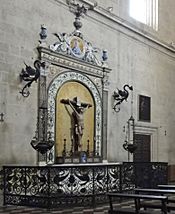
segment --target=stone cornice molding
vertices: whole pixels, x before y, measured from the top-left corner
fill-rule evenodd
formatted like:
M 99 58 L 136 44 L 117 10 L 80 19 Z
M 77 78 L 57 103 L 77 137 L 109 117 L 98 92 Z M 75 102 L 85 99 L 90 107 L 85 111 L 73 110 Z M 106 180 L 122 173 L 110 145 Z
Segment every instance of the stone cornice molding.
M 164 52 L 167 54 L 173 56 L 171 57 L 175 57 L 174 55 L 175 51 L 175 48 L 173 47 L 169 44 L 162 41 L 157 38 L 153 37 L 152 35 L 147 33 L 148 32 L 143 32 L 143 31 L 139 29 L 135 26 L 127 21 L 119 17 L 114 14 L 110 13 L 106 10 L 101 7 L 97 6 L 98 7 L 94 7 L 94 11 L 100 15 L 112 21 L 126 29 L 142 37 L 143 38 L 148 40 L 152 45 L 150 44 L 152 47 L 160 50 L 160 48 L 162 48 L 162 52 Z M 93 4 L 91 1 L 87 0 L 80 0 L 84 3 L 88 4 L 92 6 Z M 133 38 L 133 36 L 129 34 L 127 35 L 130 36 Z M 122 30 L 121 31 L 122 33 Z
M 100 16 L 113 22 L 119 26 L 121 26 L 120 30 L 119 28 L 118 30 L 117 27 L 113 26 L 110 24 L 105 23 L 101 18 L 99 19 L 96 18 L 92 15 L 86 15 L 97 21 L 107 25 L 111 28 L 124 34 L 130 37 L 155 49 L 173 58 L 174 60 L 175 56 L 175 49 L 172 45 L 160 40 L 147 32 L 146 31 L 144 32 L 131 23 L 111 13 L 103 8 L 99 6 L 95 6 L 93 10 L 95 13 L 100 15 Z M 78 0 L 81 2 L 85 4 L 93 7 L 94 5 L 94 3 L 90 0 Z M 54 1 L 59 3 L 67 7 L 67 5 L 65 2 L 65 0 L 54 0 Z M 136 37 L 137 35 L 137 39 Z
M 39 47 L 38 50 L 39 51 L 41 60 L 46 61 L 52 64 L 69 69 L 74 70 L 85 73 L 89 75 L 101 78 L 103 78 L 105 74 L 110 73 L 111 69 L 109 69 L 109 68 L 91 64 L 92 63 L 88 63 L 82 60 L 78 60 L 78 59 L 73 57 L 54 52 L 48 48 L 43 47 Z
M 131 38 L 135 39 L 134 38 L 133 34 L 140 36 L 140 39 L 137 38 L 138 41 L 142 42 L 152 47 L 153 48 L 158 50 L 174 58 L 175 58 L 175 48 L 173 47 L 169 44 L 162 41 L 155 37 L 154 37 L 150 34 L 146 33 L 139 29 L 135 26 L 127 21 L 119 17 L 114 14 L 110 13 L 102 7 L 97 6 L 92 10 L 98 14 L 107 19 L 117 24 L 122 27 L 124 28 L 123 29 L 119 30 L 125 34 L 124 29 L 131 33 L 126 34 Z M 94 5 L 94 3 L 92 1 L 88 0 L 80 0 L 80 2 L 82 2 L 85 4 L 93 7 Z M 55 0 L 55 2 L 58 2 L 64 5 L 65 6 L 67 6 L 64 0 Z M 89 15 L 86 15 L 92 18 L 94 17 L 90 15 Z M 148 42 L 146 43 L 145 40 L 146 38 Z M 102 22 L 101 18 L 100 20 L 96 20 Z M 112 28 L 113 28 L 111 25 L 109 26 Z M 116 27 L 115 29 L 117 30 Z

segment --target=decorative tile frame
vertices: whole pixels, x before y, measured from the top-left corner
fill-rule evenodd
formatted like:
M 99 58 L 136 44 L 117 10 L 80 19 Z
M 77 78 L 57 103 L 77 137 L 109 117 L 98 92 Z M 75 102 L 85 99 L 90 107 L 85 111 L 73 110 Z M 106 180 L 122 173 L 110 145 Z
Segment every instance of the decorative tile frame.
M 74 71 L 72 71 L 68 70 L 58 75 L 51 83 L 48 89 L 48 131 L 52 133 L 52 140 L 55 141 L 55 111 L 56 103 L 55 105 L 56 96 L 57 92 L 65 82 L 70 81 L 77 81 L 85 85 L 89 90 L 91 92 L 94 99 L 95 105 L 95 136 L 94 136 L 96 140 L 95 147 L 96 155 L 97 153 L 100 157 L 101 156 L 102 132 L 102 100 L 99 92 L 94 83 L 85 75 L 81 73 Z M 51 151 L 48 154 L 47 163 L 54 163 L 55 151 L 55 147 L 53 147 Z

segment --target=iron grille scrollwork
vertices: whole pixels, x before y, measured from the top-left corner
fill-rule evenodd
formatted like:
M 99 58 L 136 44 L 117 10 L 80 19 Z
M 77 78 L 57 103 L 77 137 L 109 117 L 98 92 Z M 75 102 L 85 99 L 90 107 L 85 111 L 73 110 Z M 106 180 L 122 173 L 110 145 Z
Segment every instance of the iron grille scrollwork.
M 0 167 L 0 190 L 3 190 L 3 176 L 4 174 L 2 169 Z
M 25 205 L 30 206 L 50 208 L 72 206 L 92 206 L 102 203 L 107 202 L 106 192 L 114 192 L 131 191 L 136 187 L 147 187 L 152 181 L 151 188 L 156 187 L 158 184 L 167 183 L 167 163 L 138 163 L 126 162 L 122 164 L 109 164 L 89 165 L 55 166 L 36 167 L 4 166 L 3 170 L 4 184 L 4 204 Z

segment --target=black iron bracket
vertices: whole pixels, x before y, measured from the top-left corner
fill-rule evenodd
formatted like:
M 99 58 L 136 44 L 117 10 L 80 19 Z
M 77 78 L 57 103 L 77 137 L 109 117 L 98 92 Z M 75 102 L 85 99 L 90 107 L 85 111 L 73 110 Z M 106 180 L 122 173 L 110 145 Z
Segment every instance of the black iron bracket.
M 21 93 L 23 97 L 28 97 L 30 94 L 29 89 L 34 81 L 37 82 L 37 81 L 40 76 L 40 68 L 43 67 L 44 69 L 45 65 L 45 62 L 41 62 L 40 60 L 36 60 L 34 63 L 34 67 L 33 69 L 30 65 L 29 67 L 24 61 L 24 63 L 26 67 L 24 70 L 23 68 L 20 74 L 20 80 L 23 81 L 27 82 L 23 88 L 19 93 Z
M 127 88 L 132 91 L 133 91 L 133 87 L 128 85 L 129 84 L 125 84 L 123 87 L 123 90 L 122 90 L 117 89 L 117 91 L 114 91 L 113 96 L 115 103 L 114 101 L 114 105 L 113 108 L 115 112 L 119 112 L 120 110 L 120 104 L 125 100 L 126 102 L 129 95 L 129 91 L 125 88 Z

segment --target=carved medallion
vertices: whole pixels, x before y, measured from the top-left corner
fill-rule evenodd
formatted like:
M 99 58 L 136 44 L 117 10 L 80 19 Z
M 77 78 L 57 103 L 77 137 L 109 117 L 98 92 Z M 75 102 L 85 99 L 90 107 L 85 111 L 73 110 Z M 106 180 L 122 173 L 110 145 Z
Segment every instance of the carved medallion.
M 72 56 L 73 55 L 79 58 L 83 58 L 85 54 L 85 45 L 84 41 L 80 38 L 76 36 L 74 36 L 70 38 L 69 43 Z

